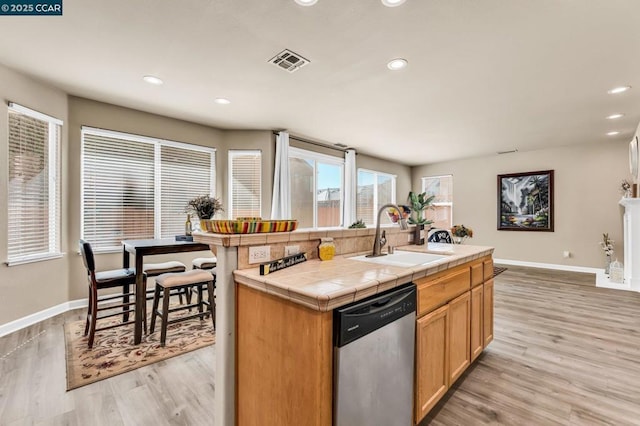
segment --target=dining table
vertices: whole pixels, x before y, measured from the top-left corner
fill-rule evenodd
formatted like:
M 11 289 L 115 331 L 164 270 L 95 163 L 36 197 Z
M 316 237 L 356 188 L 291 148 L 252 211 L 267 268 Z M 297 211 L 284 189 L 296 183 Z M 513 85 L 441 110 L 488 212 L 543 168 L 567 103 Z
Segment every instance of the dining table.
M 136 290 L 134 326 L 134 344 L 138 345 L 141 341 L 143 333 L 143 320 L 146 316 L 146 280 L 144 279 L 143 266 L 144 257 L 147 256 L 176 253 L 199 251 L 210 250 L 210 245 L 191 241 L 178 241 L 173 238 L 160 239 L 122 240 L 123 250 L 123 268 L 129 268 L 131 254 L 134 258 L 134 264 L 136 276 Z

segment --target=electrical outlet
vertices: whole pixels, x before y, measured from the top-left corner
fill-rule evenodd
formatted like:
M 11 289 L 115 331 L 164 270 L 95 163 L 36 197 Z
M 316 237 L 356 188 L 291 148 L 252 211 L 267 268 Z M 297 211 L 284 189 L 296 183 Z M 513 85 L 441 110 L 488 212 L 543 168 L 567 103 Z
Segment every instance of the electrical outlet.
M 252 264 L 266 262 L 270 260 L 270 246 L 249 246 L 249 264 Z
M 297 254 L 300 252 L 300 248 L 299 245 L 292 245 L 290 246 L 285 246 L 284 251 L 284 256 L 289 256 Z

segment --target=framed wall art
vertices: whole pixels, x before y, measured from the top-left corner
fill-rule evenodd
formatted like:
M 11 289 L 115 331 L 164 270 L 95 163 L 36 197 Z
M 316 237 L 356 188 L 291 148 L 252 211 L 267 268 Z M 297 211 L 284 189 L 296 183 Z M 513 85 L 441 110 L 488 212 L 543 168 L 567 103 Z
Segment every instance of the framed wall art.
M 497 229 L 515 231 L 543 231 L 554 232 L 553 209 L 553 170 L 530 172 L 498 175 L 497 179 L 498 201 Z

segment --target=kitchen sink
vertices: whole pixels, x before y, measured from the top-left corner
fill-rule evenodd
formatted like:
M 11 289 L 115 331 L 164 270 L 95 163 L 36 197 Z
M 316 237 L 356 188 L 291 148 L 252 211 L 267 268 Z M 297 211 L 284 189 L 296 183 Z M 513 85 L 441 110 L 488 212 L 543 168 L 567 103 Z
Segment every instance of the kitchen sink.
M 409 267 L 425 265 L 438 261 L 447 257 L 446 255 L 441 255 L 426 253 L 395 251 L 394 253 L 383 256 L 375 257 L 367 257 L 364 255 L 352 257 L 348 259 L 384 265 L 392 266 Z

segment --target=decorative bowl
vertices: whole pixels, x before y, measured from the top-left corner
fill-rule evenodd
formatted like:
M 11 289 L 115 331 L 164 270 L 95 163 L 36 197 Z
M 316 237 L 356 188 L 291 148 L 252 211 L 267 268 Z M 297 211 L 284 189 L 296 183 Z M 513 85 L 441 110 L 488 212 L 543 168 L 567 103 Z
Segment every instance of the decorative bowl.
M 235 220 L 221 220 L 201 219 L 200 224 L 202 231 L 223 234 L 238 234 L 261 233 L 288 232 L 295 230 L 298 224 L 297 220 L 262 220 L 258 218 L 239 218 Z

